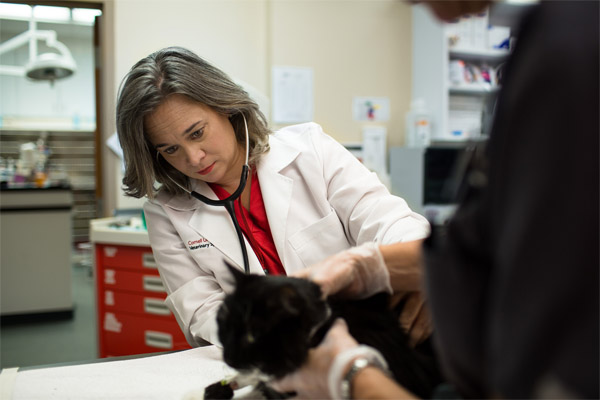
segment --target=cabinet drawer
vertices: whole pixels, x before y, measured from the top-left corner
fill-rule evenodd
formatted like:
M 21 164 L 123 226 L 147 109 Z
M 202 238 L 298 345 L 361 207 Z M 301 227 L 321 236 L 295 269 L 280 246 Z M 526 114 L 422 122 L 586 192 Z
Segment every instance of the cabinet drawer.
M 184 336 L 175 320 L 169 320 L 162 318 L 154 318 L 130 315 L 119 313 L 105 312 L 102 321 L 102 337 L 104 353 L 102 356 L 117 356 L 148 353 L 175 350 L 186 349 L 190 348 Z
M 105 267 L 142 270 L 157 270 L 157 265 L 150 247 L 129 246 L 115 245 L 105 245 L 97 244 L 96 247 L 97 256 L 99 263 Z
M 102 301 L 104 302 L 104 310 L 111 312 L 123 312 L 145 316 L 165 317 L 174 320 L 172 314 L 166 305 L 164 304 L 165 296 L 148 294 L 135 294 L 109 290 L 105 290 Z
M 97 278 L 101 280 L 105 290 L 116 289 L 139 292 L 165 293 L 165 290 L 157 270 L 150 270 L 145 272 L 136 272 L 110 268 L 106 268 L 102 271 L 103 276 Z

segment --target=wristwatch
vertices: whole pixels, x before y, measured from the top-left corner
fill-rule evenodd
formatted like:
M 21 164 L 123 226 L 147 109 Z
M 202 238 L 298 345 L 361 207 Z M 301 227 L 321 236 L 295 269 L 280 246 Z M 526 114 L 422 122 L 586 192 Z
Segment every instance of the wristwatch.
M 340 388 L 342 399 L 347 400 L 352 399 L 352 395 L 351 391 L 352 387 L 352 381 L 356 375 L 365 368 L 369 366 L 374 366 L 380 369 L 385 368 L 384 366 L 376 362 L 373 362 L 369 359 L 365 357 L 358 357 L 353 361 L 349 370 L 344 376 L 340 384 Z
M 379 351 L 367 345 L 358 345 L 358 346 L 348 349 L 338 354 L 334 359 L 328 373 L 328 387 L 330 396 L 335 399 L 351 399 L 352 381 L 356 374 L 368 366 L 374 366 L 381 370 L 384 374 L 389 375 L 387 363 L 385 359 Z M 351 367 L 345 375 L 344 373 L 349 364 Z

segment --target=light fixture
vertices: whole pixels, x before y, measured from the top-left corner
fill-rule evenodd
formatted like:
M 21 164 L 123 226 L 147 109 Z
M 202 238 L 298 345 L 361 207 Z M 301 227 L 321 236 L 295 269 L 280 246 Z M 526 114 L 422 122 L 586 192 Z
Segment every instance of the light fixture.
M 68 48 L 62 43 L 57 40 L 55 31 L 47 30 L 36 30 L 36 22 L 32 16 L 29 25 L 29 30 L 18 35 L 0 44 L 0 55 L 20 47 L 29 43 L 29 59 L 25 66 L 0 65 L 0 74 L 5 74 L 19 76 L 25 76 L 32 80 L 49 81 L 52 85 L 55 80 L 64 78 L 73 74 L 77 69 L 76 64 Z M 58 50 L 58 53 L 49 52 L 38 55 L 37 48 L 37 40 L 45 40 L 46 45 L 51 48 Z
M 65 57 L 55 53 L 45 53 L 40 55 L 33 60 L 27 63 L 25 67 L 25 73 L 27 77 L 33 80 L 46 80 L 53 81 L 57 79 L 61 79 L 72 75 L 76 69 L 76 64 L 72 58 Z

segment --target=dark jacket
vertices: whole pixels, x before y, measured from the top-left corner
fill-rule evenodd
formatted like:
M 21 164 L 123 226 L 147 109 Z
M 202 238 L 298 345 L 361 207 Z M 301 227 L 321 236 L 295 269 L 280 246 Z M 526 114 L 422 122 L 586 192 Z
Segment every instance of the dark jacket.
M 483 157 L 474 157 L 465 180 L 466 189 L 461 192 L 460 205 L 444 236 L 430 238 L 425 245 L 427 291 L 433 316 L 435 336 L 445 373 L 463 397 L 496 397 L 517 398 L 558 396 L 567 397 L 599 398 L 599 156 L 599 3 L 595 1 L 543 1 L 523 21 L 515 49 L 507 65 L 491 135 Z

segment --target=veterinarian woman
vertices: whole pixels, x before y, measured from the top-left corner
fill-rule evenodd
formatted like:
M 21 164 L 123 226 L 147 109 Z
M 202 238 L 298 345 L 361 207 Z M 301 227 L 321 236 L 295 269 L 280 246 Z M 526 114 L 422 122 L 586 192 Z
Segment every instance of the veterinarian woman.
M 224 73 L 186 49 L 172 47 L 157 51 L 135 64 L 122 83 L 117 104 L 117 128 L 126 163 L 123 185 L 128 196 L 149 198 L 144 208 L 151 245 L 168 296 L 166 302 L 192 346 L 217 342 L 216 313 L 226 292 L 232 289 L 232 281 L 224 260 L 244 270 L 245 264 L 232 216 L 225 207 L 204 203 L 242 194 L 230 207 L 243 233 L 243 242 L 248 254 L 249 273 L 287 274 L 298 271 L 340 251 L 355 247 L 346 257 L 382 258 L 375 243 L 407 242 L 407 254 L 413 247 L 412 242 L 428 235 L 429 225 L 423 217 L 411 211 L 404 200 L 390 194 L 383 184 L 346 149 L 330 137 L 314 122 L 289 127 L 272 134 L 256 103 Z M 419 290 L 418 270 L 407 268 L 406 290 Z M 242 181 L 247 164 L 249 171 L 245 185 Z M 389 282 L 383 285 L 390 291 Z

